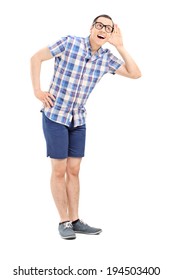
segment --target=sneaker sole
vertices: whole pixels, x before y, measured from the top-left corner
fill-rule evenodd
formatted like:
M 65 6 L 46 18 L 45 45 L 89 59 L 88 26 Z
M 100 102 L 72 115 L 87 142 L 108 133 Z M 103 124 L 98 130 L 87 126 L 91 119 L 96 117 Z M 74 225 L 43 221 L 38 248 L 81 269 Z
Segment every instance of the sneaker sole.
M 61 238 L 67 240 L 71 240 L 76 239 L 76 236 L 71 236 L 65 237 L 61 236 Z
M 79 231 L 73 231 L 76 233 L 90 235 L 97 235 L 101 233 L 102 231 L 101 229 L 100 231 L 92 233 L 90 233 Z

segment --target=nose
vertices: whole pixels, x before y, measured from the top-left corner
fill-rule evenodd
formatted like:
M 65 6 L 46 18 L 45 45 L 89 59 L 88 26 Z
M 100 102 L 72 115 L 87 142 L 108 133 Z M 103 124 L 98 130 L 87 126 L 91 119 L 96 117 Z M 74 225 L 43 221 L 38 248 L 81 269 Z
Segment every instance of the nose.
M 102 33 L 106 34 L 106 26 L 103 26 L 101 30 Z
M 105 24 L 102 28 L 103 31 L 103 27 L 105 32 L 106 32 L 106 26 Z

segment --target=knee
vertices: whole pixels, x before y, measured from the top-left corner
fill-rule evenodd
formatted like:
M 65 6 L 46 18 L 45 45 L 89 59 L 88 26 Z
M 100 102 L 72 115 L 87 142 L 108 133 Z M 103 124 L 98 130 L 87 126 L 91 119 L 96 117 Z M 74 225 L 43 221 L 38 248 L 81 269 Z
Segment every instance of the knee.
M 78 176 L 79 174 L 80 169 L 80 165 L 78 164 L 69 165 L 71 164 L 67 165 L 67 175 L 70 176 Z
M 58 179 L 64 178 L 65 174 L 65 170 L 60 168 L 57 168 L 52 170 L 52 175 L 57 178 L 60 178 Z
M 52 176 L 57 178 L 58 179 L 64 178 L 66 171 L 66 164 L 59 164 L 59 162 L 55 164 L 52 164 Z

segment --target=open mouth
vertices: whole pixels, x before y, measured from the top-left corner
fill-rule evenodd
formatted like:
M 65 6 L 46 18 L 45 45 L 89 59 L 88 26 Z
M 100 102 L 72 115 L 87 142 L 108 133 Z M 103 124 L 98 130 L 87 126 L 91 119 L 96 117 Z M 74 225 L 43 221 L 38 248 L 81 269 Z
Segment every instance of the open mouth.
M 104 38 L 105 40 L 105 36 L 101 35 L 97 35 L 98 38 L 103 40 Z

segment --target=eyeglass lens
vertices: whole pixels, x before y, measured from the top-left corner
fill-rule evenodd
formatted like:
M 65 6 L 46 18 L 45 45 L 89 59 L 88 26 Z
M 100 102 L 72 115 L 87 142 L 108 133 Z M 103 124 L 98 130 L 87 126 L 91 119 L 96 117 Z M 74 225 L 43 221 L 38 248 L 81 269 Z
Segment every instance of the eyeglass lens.
M 99 30 L 101 30 L 104 26 L 107 33 L 111 33 L 113 31 L 113 27 L 112 27 L 109 25 L 104 25 L 104 24 L 100 22 L 96 22 L 95 24 L 95 28 Z

